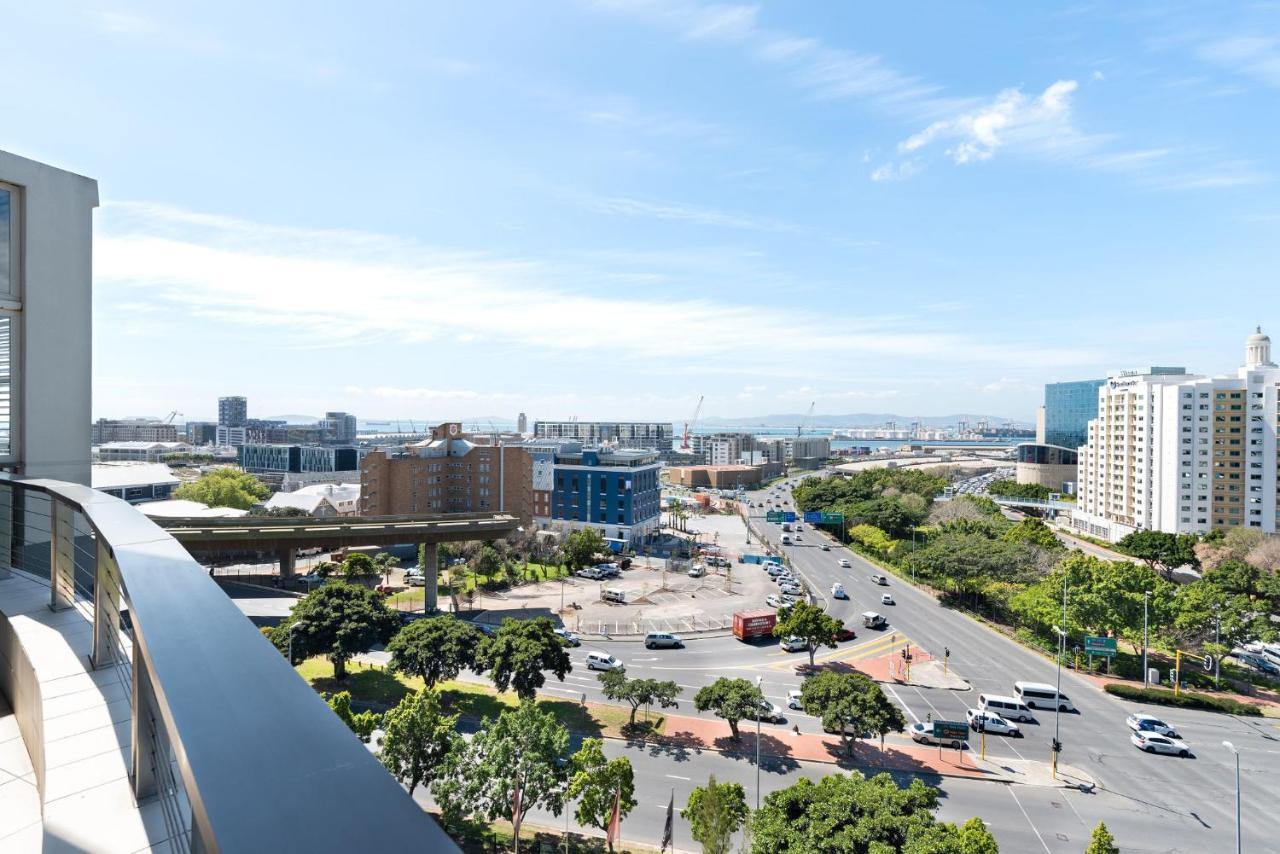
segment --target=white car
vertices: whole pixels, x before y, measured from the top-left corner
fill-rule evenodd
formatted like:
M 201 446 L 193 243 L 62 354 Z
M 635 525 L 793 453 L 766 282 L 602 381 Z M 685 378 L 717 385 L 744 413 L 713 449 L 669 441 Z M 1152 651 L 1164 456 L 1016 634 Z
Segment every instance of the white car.
M 842 584 L 836 581 L 831 588 L 831 594 L 833 598 L 840 599 L 847 599 L 848 597 L 846 592 Z
M 845 568 L 851 568 L 851 562 L 846 558 L 841 558 L 838 562 L 840 567 Z
M 602 652 L 589 652 L 586 658 L 586 665 L 589 670 L 603 670 L 608 671 L 621 670 L 625 669 L 622 661 L 610 654 Z
M 580 638 L 573 632 L 563 628 L 555 628 L 554 633 L 567 645 L 573 647 L 580 646 Z
M 882 595 L 881 599 L 881 603 L 885 605 L 894 605 L 896 604 L 892 595 L 887 593 Z
M 780 590 L 783 595 L 798 596 L 803 595 L 803 588 L 797 584 L 791 583 L 781 585 Z
M 766 606 L 774 608 L 782 607 L 784 603 L 781 597 L 777 595 L 771 594 L 765 599 Z
M 575 574 L 579 577 L 594 580 L 599 580 L 602 576 L 601 572 L 596 567 L 587 567 L 580 570 Z
M 808 651 L 809 648 L 808 641 L 802 638 L 794 636 L 791 636 L 784 639 L 780 645 L 783 650 L 787 652 Z
M 787 704 L 789 709 L 796 710 L 802 710 L 801 696 L 802 692 L 796 689 L 788 690 Z
M 761 703 L 759 715 L 747 715 L 752 718 L 759 717 L 760 720 L 770 722 L 779 722 L 786 719 L 781 707 L 766 700 Z
M 1174 728 L 1155 716 L 1135 711 L 1126 718 L 1126 724 L 1133 732 L 1148 732 L 1176 739 L 1181 738 Z
M 1159 753 L 1187 757 L 1191 755 L 1190 749 L 1185 742 L 1152 732 L 1136 731 L 1131 734 L 1130 740 L 1138 749 L 1151 753 Z
M 766 571 L 771 577 L 776 579 L 779 576 L 785 572 L 779 564 L 768 564 Z
M 970 729 L 977 731 L 981 728 L 989 733 L 1009 735 L 1020 738 L 1022 734 L 1018 725 L 1006 720 L 997 714 L 976 709 L 970 709 L 965 712 Z
M 695 564 L 687 570 L 687 575 L 692 578 L 698 578 L 704 576 L 706 573 L 706 568 L 701 564 Z
M 928 745 L 936 745 L 940 743 L 947 747 L 958 748 L 963 746 L 964 742 L 953 739 L 936 739 L 933 735 L 932 723 L 918 722 L 908 728 L 909 735 L 915 742 Z

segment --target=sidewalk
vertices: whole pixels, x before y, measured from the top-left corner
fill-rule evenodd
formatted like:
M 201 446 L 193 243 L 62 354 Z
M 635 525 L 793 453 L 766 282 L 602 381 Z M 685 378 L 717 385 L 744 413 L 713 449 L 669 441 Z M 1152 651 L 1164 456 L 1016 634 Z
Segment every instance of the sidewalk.
M 913 660 L 909 671 L 910 679 L 905 678 L 907 674 L 899 650 L 874 658 L 858 661 L 857 668 L 877 682 L 912 685 L 919 687 L 957 691 L 968 691 L 973 687 L 954 671 L 944 666 L 944 662 L 934 659 L 927 651 L 911 646 L 911 652 Z

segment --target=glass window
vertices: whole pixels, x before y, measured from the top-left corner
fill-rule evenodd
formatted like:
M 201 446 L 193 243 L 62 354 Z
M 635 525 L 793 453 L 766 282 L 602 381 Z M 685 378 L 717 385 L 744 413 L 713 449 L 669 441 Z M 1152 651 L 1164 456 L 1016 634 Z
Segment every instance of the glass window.
M 17 297 L 18 272 L 17 231 L 17 207 L 16 190 L 10 186 L 0 183 L 0 295 Z

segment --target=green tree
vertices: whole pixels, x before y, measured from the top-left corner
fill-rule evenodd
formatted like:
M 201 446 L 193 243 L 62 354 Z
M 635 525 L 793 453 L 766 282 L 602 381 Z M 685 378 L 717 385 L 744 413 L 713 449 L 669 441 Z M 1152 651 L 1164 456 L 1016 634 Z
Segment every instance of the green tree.
M 473 625 L 447 614 L 416 620 L 400 630 L 387 645 L 387 650 L 391 655 L 391 667 L 394 671 L 420 677 L 428 688 L 441 681 L 453 679 L 463 670 L 474 667 L 476 653 L 483 636 Z
M 877 527 L 866 523 L 853 526 L 848 532 L 849 537 L 876 552 L 887 553 L 891 552 L 897 544 L 897 541 L 888 536 L 884 531 Z
M 456 730 L 458 715 L 443 715 L 438 693 L 426 688 L 403 697 L 395 708 L 386 713 L 384 732 L 379 758 L 386 769 L 403 784 L 407 785 L 410 794 L 420 785 L 430 786 L 446 772 L 449 758 L 459 752 L 464 742 Z
M 959 848 L 957 854 L 999 854 L 998 843 L 985 823 L 979 818 L 973 817 L 958 828 Z
M 565 541 L 563 548 L 571 570 L 576 571 L 594 563 L 597 555 L 604 551 L 604 541 L 599 531 L 594 528 L 583 528 L 569 534 Z
M 474 572 L 478 575 L 482 575 L 490 579 L 494 579 L 501 574 L 503 566 L 502 557 L 490 543 L 484 543 L 474 557 L 472 563 Z
M 571 775 L 567 793 L 568 798 L 578 801 L 575 817 L 579 825 L 595 827 L 606 830 L 611 819 L 616 798 L 620 817 L 625 817 L 637 804 L 634 794 L 634 776 L 631 764 L 627 758 L 621 757 L 609 760 L 604 756 L 602 739 L 586 738 L 571 759 Z M 608 850 L 613 850 L 611 843 Z
M 1085 850 L 1085 854 L 1119 854 L 1120 850 L 1116 844 L 1113 836 L 1103 821 L 1098 823 L 1092 833 L 1089 845 Z
M 1143 561 L 1150 568 L 1169 578 L 1174 568 L 1186 565 L 1199 566 L 1194 549 L 1197 539 L 1191 535 L 1181 535 L 1151 530 L 1138 530 L 1125 536 L 1115 545 L 1119 551 Z
M 546 680 L 545 672 L 550 671 L 561 681 L 572 668 L 570 657 L 560 637 L 554 633 L 555 627 L 549 618 L 539 617 L 529 620 L 505 619 L 494 636 L 484 638 L 476 651 L 475 662 L 478 672 L 490 671 L 493 682 L 500 692 L 512 688 L 522 700 L 531 699 Z
M 386 608 L 382 595 L 364 587 L 336 581 L 319 588 L 299 601 L 288 619 L 277 627 L 272 639 L 281 650 L 287 647 L 289 627 L 293 625 L 293 647 L 297 656 L 325 655 L 333 663 L 335 679 L 345 679 L 347 661 L 356 654 L 367 651 L 376 644 L 387 642 L 399 626 L 398 617 Z
M 1008 542 L 1019 543 L 1029 543 L 1047 549 L 1056 551 L 1064 548 L 1051 529 L 1042 521 L 1036 518 L 1026 518 L 1011 526 L 1003 532 L 1002 539 Z
M 375 578 L 380 574 L 379 569 L 373 558 L 366 554 L 358 552 L 354 552 L 346 556 L 341 565 L 340 570 L 343 577 L 350 581 L 354 581 Z
M 256 503 L 266 500 L 270 495 L 270 490 L 255 476 L 230 467 L 223 467 L 204 474 L 196 481 L 181 485 L 174 493 L 175 498 L 200 502 L 212 507 L 225 507 L 248 510 Z
M 845 752 L 852 757 L 857 734 L 865 731 L 876 732 L 882 736 L 889 731 L 900 731 L 905 728 L 906 722 L 900 709 L 886 698 L 879 686 L 864 674 L 856 672 L 825 672 L 806 679 L 801 688 L 801 705 L 805 712 L 821 719 L 824 730 L 839 733 Z
M 643 678 L 639 679 L 628 679 L 624 671 L 618 670 L 602 671 L 597 677 L 602 686 L 602 692 L 608 700 L 628 702 L 631 706 L 629 725 L 634 726 L 636 713 L 640 706 L 649 706 L 657 702 L 662 708 L 678 707 L 677 697 L 682 693 L 682 689 L 674 682 Z
M 384 583 L 389 583 L 390 572 L 394 569 L 400 567 L 400 559 L 387 552 L 379 552 L 373 557 L 373 561 L 377 574 L 382 577 Z
M 370 711 L 357 713 L 352 711 L 350 693 L 345 690 L 329 697 L 327 701 L 329 706 L 335 713 L 357 736 L 363 743 L 368 743 L 374 731 L 382 721 L 383 716 L 375 712 Z
M 247 516 L 263 518 L 311 518 L 312 514 L 305 509 L 285 506 L 267 507 L 256 505 L 249 509 Z
M 451 754 L 445 771 L 432 787 L 433 794 L 448 818 L 471 816 L 490 822 L 500 819 L 511 819 L 518 846 L 520 827 L 528 811 L 536 807 L 546 809 L 558 816 L 563 808 L 568 780 L 569 763 L 565 761 L 570 735 L 552 713 L 540 710 L 533 700 L 524 700 L 517 708 L 504 711 L 493 721 L 474 735 L 464 748 Z
M 900 789 L 886 772 L 867 779 L 856 771 L 845 774 L 832 774 L 816 782 L 803 777 L 790 787 L 770 793 L 752 819 L 752 854 L 841 854 L 848 852 L 930 854 L 961 854 L 954 841 L 938 846 L 937 839 L 957 839 L 950 825 L 939 826 L 932 814 L 938 803 L 937 791 L 917 779 Z
M 745 679 L 737 678 L 719 677 L 710 685 L 702 687 L 695 696 L 695 708 L 699 711 L 711 711 L 729 724 L 733 740 L 740 740 L 738 724 L 742 719 L 759 715 L 764 701 L 763 695 L 758 687 Z
M 816 652 L 819 646 L 838 647 L 836 635 L 844 627 L 840 620 L 827 614 L 819 607 L 802 602 L 798 602 L 779 611 L 777 623 L 773 631 L 774 636 L 779 638 L 798 637 L 806 641 L 810 664 L 814 665 Z
M 715 776 L 711 774 L 705 787 L 700 786 L 694 788 L 680 814 L 689 823 L 692 837 L 701 845 L 703 854 L 730 854 L 732 836 L 745 824 L 749 813 L 744 788 L 737 782 L 717 783 Z
M 1028 500 L 1036 500 L 1043 501 L 1047 500 L 1052 491 L 1048 487 L 1038 484 L 1020 484 L 1012 480 L 998 480 L 990 483 L 987 490 L 989 494 L 1001 497 Z

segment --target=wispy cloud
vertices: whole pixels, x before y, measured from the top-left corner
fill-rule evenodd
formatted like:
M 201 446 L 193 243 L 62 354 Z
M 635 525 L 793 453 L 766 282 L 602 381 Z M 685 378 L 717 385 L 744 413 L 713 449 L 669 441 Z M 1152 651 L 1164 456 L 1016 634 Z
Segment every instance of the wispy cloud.
M 1199 57 L 1219 66 L 1254 79 L 1270 87 L 1280 88 L 1280 39 L 1253 35 L 1216 39 L 1200 45 L 1196 52 Z
M 713 209 L 666 203 L 658 203 L 623 197 L 617 197 L 601 200 L 595 208 L 603 212 L 633 216 L 644 216 L 697 224 L 755 231 L 796 234 L 806 233 L 807 229 L 799 225 L 778 220 L 761 218 Z

